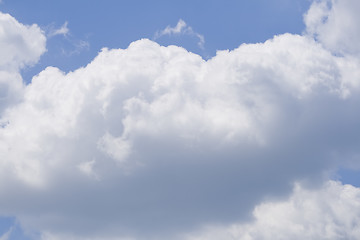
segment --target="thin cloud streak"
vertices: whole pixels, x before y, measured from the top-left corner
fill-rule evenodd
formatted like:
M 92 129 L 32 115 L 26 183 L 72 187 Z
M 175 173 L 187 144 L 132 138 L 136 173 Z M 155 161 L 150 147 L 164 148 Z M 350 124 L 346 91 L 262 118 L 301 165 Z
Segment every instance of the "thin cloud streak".
M 180 19 L 179 20 L 176 26 L 174 27 L 168 26 L 164 29 L 156 32 L 154 36 L 154 40 L 161 38 L 163 36 L 182 35 L 187 35 L 196 37 L 198 39 L 198 43 L 199 48 L 204 49 L 205 40 L 204 36 L 194 31 L 191 26 L 188 26 L 186 22 L 184 20 Z
M 68 36 L 68 35 L 70 31 L 68 27 L 68 23 L 67 21 L 59 28 L 55 29 L 51 27 L 50 28 L 50 29 L 47 34 L 48 38 L 55 37 L 53 36 L 61 35 L 65 37 Z

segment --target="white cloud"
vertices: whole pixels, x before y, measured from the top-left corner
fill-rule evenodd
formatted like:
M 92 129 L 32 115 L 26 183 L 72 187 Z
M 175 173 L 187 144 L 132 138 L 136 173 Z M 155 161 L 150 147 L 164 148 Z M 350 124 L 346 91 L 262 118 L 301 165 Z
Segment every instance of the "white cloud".
M 12 16 L 0 12 L 0 92 L 0 117 L 5 108 L 20 101 L 23 94 L 23 85 L 21 76 L 18 71 L 26 66 L 35 64 L 39 59 L 39 58 L 46 50 L 45 46 L 46 42 L 45 36 L 37 25 L 26 26 L 17 22 Z
M 49 39 L 50 39 L 56 36 L 63 36 L 63 43 L 61 46 L 61 54 L 62 54 L 68 57 L 79 54 L 83 51 L 89 50 L 91 44 L 87 41 L 83 40 L 77 38 L 72 35 L 69 28 L 68 27 L 68 21 L 66 21 L 61 27 L 57 28 L 56 28 L 54 24 L 51 24 L 46 27 L 46 34 Z
M 40 28 L 36 25 L 26 26 L 16 21 L 13 17 L 8 14 L 0 13 L 0 27 L 1 31 L 0 40 L 1 57 L 0 62 L 1 70 L 12 71 L 18 70 L 26 65 L 31 65 L 36 63 L 41 55 L 45 50 L 45 44 L 46 40 Z
M 360 21 L 360 17 L 358 13 L 360 8 L 360 2 L 357 0 L 318 0 L 313 2 L 304 19 L 306 24 L 308 33 L 313 35 L 328 48 L 335 52 L 343 54 L 360 54 L 360 48 L 358 42 L 360 38 L 360 28 L 357 23 Z
M 90 64 L 67 74 L 54 67 L 49 67 L 33 78 L 31 84 L 23 86 L 22 101 L 8 106 L 1 116 L 0 143 L 0 214 L 16 217 L 23 227 L 41 232 L 43 239 L 113 239 L 129 237 L 136 239 L 170 239 L 205 225 L 216 223 L 226 225 L 247 220 L 252 209 L 267 196 L 284 196 L 290 192 L 292 183 L 301 180 L 311 181 L 315 185 L 321 183 L 329 170 L 358 159 L 360 112 L 358 108 L 360 85 L 360 61 L 356 54 L 336 55 L 310 36 L 283 34 L 260 44 L 244 44 L 232 51 L 219 51 L 216 56 L 206 61 L 197 55 L 175 46 L 164 47 L 145 39 L 134 42 L 126 49 L 103 49 Z M 258 222 L 268 213 L 283 206 L 265 202 L 255 211 Z M 295 191 L 296 198 L 310 194 L 316 207 L 319 192 L 310 192 L 301 188 Z M 176 34 L 189 28 L 181 22 L 177 27 L 167 29 L 168 34 Z M 18 62 L 8 58 L 1 66 L 20 66 Z M 253 235 L 249 222 L 242 230 Z M 38 28 L 33 27 L 38 33 L 39 43 L 44 37 Z M 331 183 L 326 192 L 338 184 Z M 271 234 L 265 230 L 260 234 Z
M 61 51 L 63 55 L 70 57 L 74 55 L 79 54 L 83 51 L 89 50 L 90 46 L 90 43 L 86 41 L 82 40 L 74 39 L 69 39 L 70 44 L 71 42 L 72 48 L 73 49 L 68 49 L 64 48 L 60 49 L 63 51 Z
M 178 34 L 182 33 L 188 29 L 187 24 L 181 19 L 180 18 L 177 24 L 174 28 L 169 26 L 167 26 L 164 30 L 159 33 L 159 35 L 165 35 Z
M 100 138 L 97 144 L 98 148 L 102 151 L 107 154 L 112 158 L 120 163 L 126 160 L 130 153 L 131 146 L 127 141 L 120 138 L 116 138 L 111 135 L 111 134 L 107 133 L 102 137 Z
M 59 35 L 67 36 L 69 33 L 68 22 L 66 21 L 61 27 L 56 29 L 57 28 L 50 28 L 50 29 L 47 35 L 48 35 L 49 38 L 52 37 Z
M 206 227 L 202 232 L 196 233 L 190 236 L 184 238 L 188 240 L 231 240 L 235 239 L 242 240 L 265 240 L 269 239 L 276 240 L 284 239 L 301 240 L 303 239 L 316 240 L 360 239 L 360 189 L 349 185 L 343 185 L 337 182 L 330 181 L 326 183 L 323 188 L 310 190 L 304 188 L 300 185 L 296 185 L 293 193 L 287 200 L 281 201 L 271 201 L 258 205 L 255 209 L 253 213 L 254 220 L 250 223 L 243 223 L 233 224 L 229 226 Z
M 290 183 L 298 179 L 321 180 L 322 173 L 358 154 L 357 127 L 360 112 L 354 110 L 358 100 L 359 84 L 347 76 L 358 76 L 358 59 L 334 56 L 309 37 L 284 34 L 261 44 L 245 44 L 232 51 L 222 51 L 209 61 L 176 46 L 162 47 L 150 40 L 141 40 L 133 43 L 126 49 L 103 50 L 88 66 L 66 74 L 53 67 L 43 70 L 26 88 L 23 102 L 7 110 L 2 121 L 8 124 L 0 130 L 1 179 L 0 191 L 6 198 L 0 199 L 0 213 L 17 216 L 23 226 L 56 235 L 67 235 L 79 238 L 110 238 L 124 234 L 138 239 L 167 238 L 173 234 L 214 221 L 229 222 L 246 217 L 254 205 L 268 194 L 286 194 Z M 39 204 L 28 207 L 13 199 L 26 199 Z M 10 186 L 19 189 L 15 194 L 9 190 Z M 226 198 L 226 206 L 221 202 Z
M 205 40 L 204 36 L 196 32 L 191 28 L 193 27 L 188 26 L 184 20 L 180 19 L 179 20 L 176 26 L 174 27 L 168 26 L 164 29 L 160 31 L 156 32 L 155 36 L 154 37 L 155 40 L 163 36 L 169 35 L 167 36 L 178 35 L 188 35 L 196 37 L 198 40 L 198 46 L 202 49 L 204 48 Z

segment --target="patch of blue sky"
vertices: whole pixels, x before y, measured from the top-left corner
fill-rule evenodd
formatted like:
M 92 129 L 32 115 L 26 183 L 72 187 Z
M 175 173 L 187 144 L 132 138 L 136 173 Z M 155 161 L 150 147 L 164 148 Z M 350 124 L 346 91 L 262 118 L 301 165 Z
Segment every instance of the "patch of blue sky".
M 27 233 L 26 235 L 25 233 L 14 217 L 0 217 L 0 239 L 3 240 L 28 240 L 35 239 L 29 237 Z M 30 234 L 34 237 L 33 234 Z
M 335 179 L 340 181 L 344 184 L 350 184 L 354 186 L 359 188 L 360 186 L 360 170 L 346 168 L 342 168 L 337 171 L 337 173 Z
M 153 39 L 155 33 L 169 25 L 174 27 L 181 18 L 198 33 L 205 37 L 204 48 L 198 48 L 197 40 L 190 36 L 165 36 L 155 40 L 161 44 L 166 45 L 174 44 L 181 46 L 206 58 L 214 56 L 217 50 L 228 49 L 233 49 L 244 43 L 262 42 L 276 35 L 287 32 L 300 34 L 304 30 L 303 14 L 311 3 L 307 0 L 261 0 L 243 1 L 227 0 L 223 1 L 215 0 L 195 0 L 173 1 L 157 0 L 153 1 L 137 0 L 113 0 L 99 1 L 95 0 L 61 1 L 52 1 L 40 0 L 34 1 L 12 0 L 5 0 L 0 6 L 0 11 L 9 13 L 22 23 L 29 24 L 37 23 L 45 30 L 51 26 L 60 27 L 67 21 L 70 33 L 66 36 L 60 35 L 49 38 L 47 44 L 47 51 L 36 66 L 23 70 L 23 75 L 26 82 L 30 82 L 32 76 L 43 70 L 47 66 L 55 66 L 66 72 L 76 69 L 89 63 L 103 47 L 114 48 L 125 48 L 133 41 L 143 38 Z
M 15 219 L 10 217 L 0 217 L 0 236 L 2 236 L 8 232 L 12 227 L 15 223 Z

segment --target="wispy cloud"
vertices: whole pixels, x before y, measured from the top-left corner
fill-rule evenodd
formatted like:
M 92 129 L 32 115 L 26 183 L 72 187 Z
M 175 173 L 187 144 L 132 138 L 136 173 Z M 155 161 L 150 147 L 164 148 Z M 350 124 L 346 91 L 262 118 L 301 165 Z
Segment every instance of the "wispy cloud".
M 13 228 L 12 226 L 9 230 L 0 237 L 0 240 L 9 240 L 11 234 L 13 230 Z
M 59 28 L 50 27 L 50 28 L 47 35 L 49 37 L 53 37 L 57 35 L 61 35 L 66 36 L 69 34 L 68 22 L 67 21 Z
M 72 46 L 72 49 L 68 49 L 62 48 L 61 50 L 62 54 L 66 56 L 70 56 L 74 55 L 79 54 L 83 51 L 89 50 L 90 46 L 89 42 L 83 40 L 73 39 L 69 39 L 70 42 Z
M 198 38 L 198 46 L 202 49 L 204 49 L 205 40 L 204 36 L 200 34 L 193 30 L 191 26 L 187 25 L 187 24 L 184 20 L 180 19 L 179 20 L 176 26 L 174 27 L 169 26 L 169 25 L 164 29 L 156 32 L 154 38 L 155 40 L 163 36 L 169 35 L 167 36 L 178 35 L 189 35 Z
M 78 54 L 85 50 L 88 50 L 90 46 L 89 42 L 79 39 L 71 34 L 71 32 L 68 26 L 68 21 L 67 21 L 60 27 L 55 27 L 55 24 L 51 24 L 45 28 L 46 35 L 48 39 L 50 39 L 56 36 L 63 36 L 64 44 L 61 48 L 61 53 L 66 56 L 70 56 Z

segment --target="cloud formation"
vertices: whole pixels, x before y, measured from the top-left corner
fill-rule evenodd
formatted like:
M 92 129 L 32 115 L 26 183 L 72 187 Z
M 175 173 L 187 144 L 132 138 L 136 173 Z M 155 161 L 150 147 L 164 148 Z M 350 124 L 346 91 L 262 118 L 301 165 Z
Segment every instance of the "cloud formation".
M 193 234 L 196 236 L 190 236 L 184 238 L 188 240 L 231 240 L 235 239 L 242 240 L 248 240 L 252 239 L 261 240 L 271 239 L 275 240 L 286 239 L 300 240 L 305 239 L 323 240 L 356 239 L 360 239 L 360 189 L 349 185 L 343 185 L 338 182 L 330 181 L 325 184 L 321 190 L 307 190 L 299 185 L 295 187 L 294 191 L 288 200 L 264 203 L 256 207 L 253 213 L 254 219 L 251 223 L 239 224 L 235 224 L 225 227 L 210 227 L 201 233 Z
M 299 205 L 305 212 L 317 207 L 322 200 L 335 196 L 346 205 L 340 211 L 350 219 L 338 215 L 336 202 L 327 201 L 328 206 L 333 206 L 329 222 L 321 222 L 308 237 L 318 237 L 321 229 L 331 226 L 325 236 L 358 236 L 348 223 L 359 218 L 358 212 L 349 212 L 358 202 L 358 189 L 333 182 L 323 185 L 329 171 L 346 164 L 358 161 L 360 143 L 358 125 L 360 118 L 358 108 L 360 85 L 360 61 L 356 54 L 348 54 L 344 51 L 342 55 L 310 35 L 282 34 L 263 43 L 242 45 L 232 51 L 219 51 L 216 56 L 206 61 L 197 55 L 175 46 L 164 47 L 152 41 L 144 39 L 131 43 L 127 49 L 103 49 L 90 64 L 73 72 L 65 73 L 55 67 L 48 67 L 32 79 L 30 84 L 22 87 L 21 99 L 15 104 L 6 104 L 1 118 L 0 145 L 0 215 L 15 216 L 26 230 L 40 232 L 41 239 L 186 239 L 184 233 L 192 233 L 204 226 L 224 226 L 206 231 L 218 233 L 218 239 L 225 239 L 230 225 L 235 224 L 236 236 L 252 239 L 265 239 L 274 235 L 274 229 L 290 237 L 308 230 L 306 222 L 314 219 L 300 218 L 294 204 L 309 198 L 308 204 Z M 13 24 L 10 30 L 20 35 L 23 29 L 37 33 L 35 41 L 27 34 L 25 42 L 39 42 L 39 50 L 30 57 L 6 58 L 1 66 L 19 66 L 36 61 L 44 50 L 45 38 L 37 26 L 25 27 L 9 16 L 5 15 Z M 281 221 L 291 220 L 288 225 L 271 228 L 268 216 L 275 212 L 274 219 Z M 186 24 L 179 22 L 178 27 L 165 29 L 167 34 L 177 34 L 187 29 Z M 289 201 L 277 202 L 265 200 L 277 197 L 286 198 L 296 184 Z M 306 182 L 311 182 L 315 190 L 306 190 Z M 313 11 L 316 1 L 305 18 L 312 18 Z M 14 43 L 3 41 L 3 46 L 7 49 Z M 252 210 L 255 206 L 255 222 L 251 223 Z M 326 210 L 320 206 L 318 217 Z
M 154 38 L 155 40 L 163 36 L 169 35 L 167 36 L 178 35 L 188 35 L 196 37 L 198 39 L 198 43 L 199 48 L 204 49 L 205 40 L 204 36 L 196 32 L 191 28 L 193 27 L 188 26 L 184 20 L 180 19 L 179 20 L 176 26 L 174 27 L 168 26 L 164 29 L 156 32 Z
M 55 24 L 51 24 L 47 26 L 46 27 L 46 35 L 48 39 L 52 40 L 56 36 L 61 36 L 63 37 L 59 43 L 57 44 L 59 47 L 60 53 L 65 56 L 70 57 L 74 55 L 77 55 L 84 51 L 89 50 L 90 46 L 89 42 L 85 40 L 79 39 L 72 34 L 68 26 L 68 21 L 66 21 L 63 25 L 59 27 L 55 27 Z
M 24 88 L 21 75 L 19 73 L 20 70 L 27 66 L 31 66 L 37 62 L 42 54 L 46 51 L 46 39 L 43 33 L 37 25 L 26 26 L 16 21 L 13 17 L 8 14 L 0 13 L 0 93 L 0 117 L 6 108 L 20 101 L 23 96 L 23 92 Z
M 57 28 L 50 28 L 50 29 L 47 35 L 49 38 L 52 37 L 59 35 L 67 36 L 69 33 L 68 22 L 66 21 L 61 27 L 56 29 Z
M 311 6 L 304 19 L 307 27 L 307 32 L 311 34 L 333 52 L 343 54 L 360 54 L 360 48 L 358 42 L 360 38 L 360 28 L 357 23 L 360 21 L 360 17 L 358 13 L 360 6 L 360 2 L 356 0 L 316 0 Z

